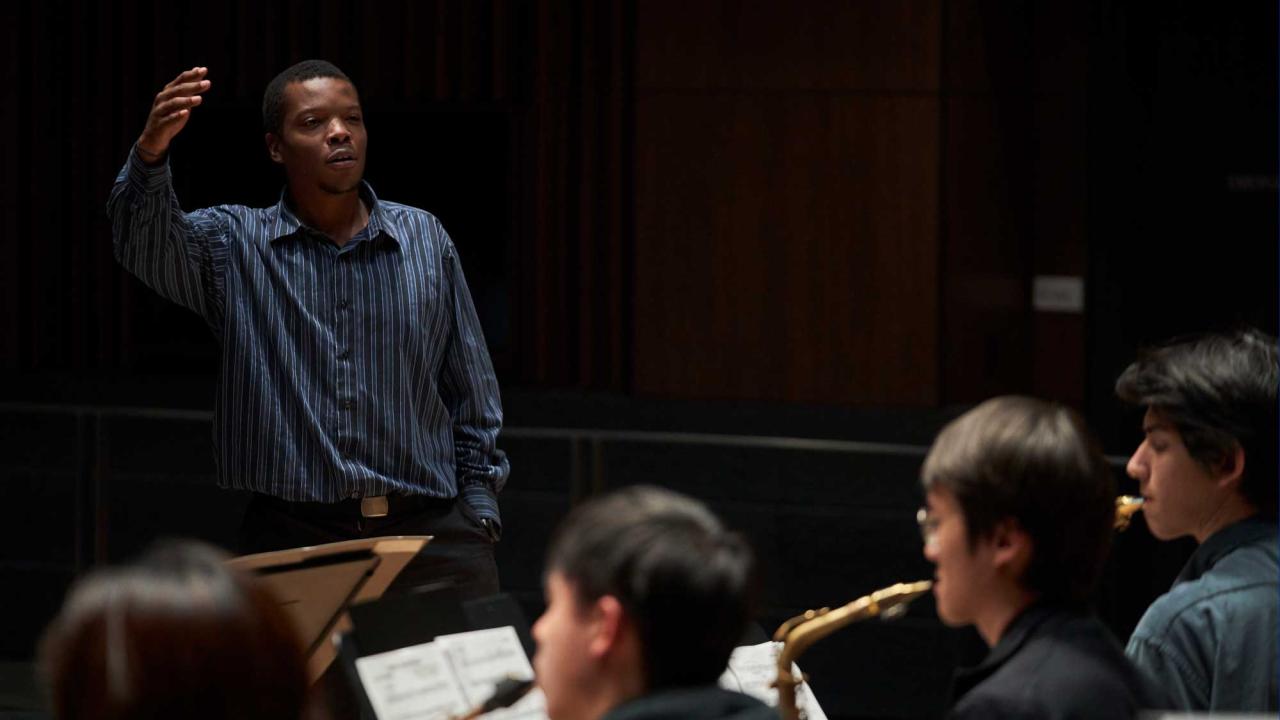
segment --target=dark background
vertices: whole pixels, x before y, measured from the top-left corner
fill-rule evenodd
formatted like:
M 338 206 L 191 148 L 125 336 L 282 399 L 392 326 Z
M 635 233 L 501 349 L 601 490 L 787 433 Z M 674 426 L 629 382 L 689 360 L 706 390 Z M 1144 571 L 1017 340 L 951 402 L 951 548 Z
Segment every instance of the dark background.
M 318 2 L 49 2 L 0 8 L 3 91 L 0 233 L 0 495 L 8 512 L 0 558 L 4 588 L 0 708 L 25 706 L 33 643 L 74 576 L 99 562 L 124 560 L 160 535 L 233 538 L 244 497 L 214 488 L 208 419 L 218 356 L 200 320 L 157 297 L 113 262 L 104 203 L 155 92 L 183 68 L 208 65 L 213 87 L 171 152 L 175 184 L 185 206 L 275 203 L 282 181 L 262 149 L 260 92 L 274 73 L 305 57 L 326 57 L 354 77 L 366 106 L 371 148 L 367 176 L 381 196 L 435 212 L 457 242 L 503 387 L 513 474 L 503 501 L 508 533 L 498 553 L 505 584 L 533 615 L 540 609 L 540 557 L 550 530 L 573 501 L 632 481 L 667 484 L 703 498 L 754 539 L 768 574 L 766 628 L 807 607 L 839 604 L 891 582 L 928 577 L 913 523 L 919 461 L 940 424 L 981 398 L 1017 391 L 1060 400 L 1080 409 L 1118 459 L 1138 442 L 1138 415 L 1115 402 L 1110 385 L 1140 346 L 1175 335 L 1251 324 L 1277 332 L 1277 7 L 1275 2 L 894 0 L 881 2 L 459 1 Z M 950 668 L 973 651 L 972 638 L 942 629 L 925 599 L 900 624 L 856 626 L 814 648 L 803 663 L 832 717 L 928 717 L 942 711 Z M 1189 546 L 1155 544 L 1140 522 L 1118 539 L 1099 609 L 1121 638 L 1175 573 Z M 1030 300 L 1035 275 L 1080 275 L 1087 289 L 1083 314 L 1034 312 Z

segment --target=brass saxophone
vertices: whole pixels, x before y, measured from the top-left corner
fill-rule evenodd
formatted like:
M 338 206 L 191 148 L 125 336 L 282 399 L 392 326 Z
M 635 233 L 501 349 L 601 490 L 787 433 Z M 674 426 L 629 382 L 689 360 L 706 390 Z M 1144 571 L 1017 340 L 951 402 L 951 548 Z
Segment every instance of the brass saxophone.
M 778 691 L 778 710 L 783 720 L 801 720 L 796 701 L 796 688 L 805 681 L 803 677 L 796 677 L 792 669 L 793 663 L 812 644 L 841 628 L 854 622 L 879 616 L 889 620 L 905 612 L 907 604 L 930 590 L 933 584 L 929 580 L 910 583 L 899 583 L 874 592 L 836 609 L 824 608 L 809 611 L 785 621 L 774 634 L 773 641 L 783 643 L 778 653 L 775 686 Z
M 1144 501 L 1143 497 L 1124 495 L 1117 498 L 1115 502 L 1115 512 L 1114 529 L 1117 531 L 1123 531 L 1128 527 L 1134 514 L 1141 510 Z

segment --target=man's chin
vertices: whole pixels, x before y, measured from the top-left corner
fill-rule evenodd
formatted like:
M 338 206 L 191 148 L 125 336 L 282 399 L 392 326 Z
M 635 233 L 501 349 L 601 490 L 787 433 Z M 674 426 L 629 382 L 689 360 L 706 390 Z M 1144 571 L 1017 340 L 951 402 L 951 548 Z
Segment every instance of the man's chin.
M 1175 527 L 1170 527 L 1158 516 L 1153 517 L 1150 513 L 1144 513 L 1148 530 L 1153 537 L 1160 541 L 1165 542 L 1172 541 L 1191 534 L 1192 532 Z M 1144 511 L 1149 508 L 1144 507 Z
M 321 190 L 326 194 L 334 197 L 343 196 L 351 194 L 357 194 L 359 189 L 359 183 L 351 186 L 321 186 Z

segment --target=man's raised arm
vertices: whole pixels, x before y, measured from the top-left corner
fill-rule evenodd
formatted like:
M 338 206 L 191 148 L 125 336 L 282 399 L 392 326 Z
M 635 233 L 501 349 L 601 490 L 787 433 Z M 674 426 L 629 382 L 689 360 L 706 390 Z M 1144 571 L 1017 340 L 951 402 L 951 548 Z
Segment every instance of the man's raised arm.
M 115 257 L 128 270 L 166 298 L 191 309 L 214 325 L 214 318 L 222 313 L 222 270 L 226 254 L 225 229 L 216 212 L 204 210 L 186 214 L 181 210 L 171 184 L 167 160 L 169 145 L 190 119 L 191 111 L 202 103 L 201 94 L 209 89 L 208 68 L 198 67 L 182 72 L 156 95 L 144 128 L 116 180 L 107 207 L 112 224 Z

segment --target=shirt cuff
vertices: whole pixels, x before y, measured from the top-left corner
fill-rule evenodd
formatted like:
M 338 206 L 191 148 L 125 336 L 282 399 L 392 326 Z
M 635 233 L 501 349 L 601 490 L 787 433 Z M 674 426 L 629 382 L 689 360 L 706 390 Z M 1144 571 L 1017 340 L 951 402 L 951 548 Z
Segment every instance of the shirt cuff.
M 481 485 L 469 485 L 461 488 L 459 495 L 462 501 L 467 503 L 481 519 L 491 519 L 501 527 L 501 522 L 497 498 L 488 487 Z
M 154 192 L 165 188 L 169 180 L 169 170 L 168 153 L 166 153 L 163 162 L 154 166 L 146 164 L 139 154 L 135 143 L 130 152 L 128 174 L 130 185 L 142 192 Z

